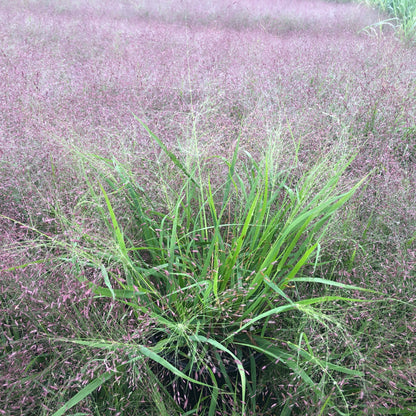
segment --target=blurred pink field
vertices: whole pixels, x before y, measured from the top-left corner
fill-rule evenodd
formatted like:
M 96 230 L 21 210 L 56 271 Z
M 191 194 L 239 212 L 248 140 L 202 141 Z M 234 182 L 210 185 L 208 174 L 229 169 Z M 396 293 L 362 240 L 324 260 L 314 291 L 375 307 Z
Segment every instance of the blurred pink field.
M 377 114 L 371 134 L 375 133 L 376 149 L 394 145 L 394 135 L 411 126 L 413 118 L 415 52 L 405 49 L 391 37 L 371 38 L 361 29 L 378 21 L 376 13 L 355 4 L 333 4 L 319 1 L 239 2 L 210 1 L 199 9 L 194 2 L 82 2 L 14 1 L 1 5 L 1 155 L 3 162 L 42 175 L 38 168 L 47 169 L 50 150 L 57 146 L 53 138 L 78 142 L 104 152 L 124 148 L 127 153 L 144 151 L 145 138 L 132 117 L 132 112 L 143 118 L 166 142 L 186 141 L 189 137 L 190 115 L 191 109 L 198 114 L 197 127 L 199 139 L 214 151 L 235 138 L 238 130 L 242 132 L 242 141 L 250 148 L 262 145 L 278 126 L 285 130 L 289 125 L 296 138 L 308 143 L 318 152 L 330 143 L 348 135 L 354 146 L 361 146 L 364 140 L 358 130 L 369 121 L 374 108 Z
M 336 143 L 359 152 L 355 168 L 358 178 L 379 165 L 386 172 L 377 178 L 378 193 L 394 194 L 393 213 L 401 215 L 400 222 L 415 218 L 411 196 L 401 188 L 414 184 L 415 149 L 412 139 L 415 114 L 415 49 L 405 49 L 390 33 L 371 37 L 363 28 L 378 22 L 377 13 L 356 4 L 336 4 L 320 1 L 209 1 L 198 7 L 196 2 L 108 1 L 91 2 L 75 1 L 40 1 L 2 1 L 0 12 L 1 44 L 0 113 L 1 167 L 3 174 L 0 191 L 3 196 L 1 211 L 16 216 L 20 208 L 7 196 L 23 186 L 25 178 L 38 185 L 50 179 L 51 161 L 58 167 L 66 165 L 62 142 L 79 144 L 84 148 L 131 161 L 144 176 L 150 174 L 145 162 L 139 165 L 133 160 L 154 159 L 148 137 L 139 127 L 132 114 L 139 116 L 166 142 L 187 152 L 192 135 L 197 136 L 202 154 L 225 154 L 239 133 L 245 149 L 256 155 L 271 138 L 280 146 L 293 149 L 293 141 L 301 143 L 301 160 L 307 165 Z M 402 229 L 410 236 L 415 230 L 406 226 Z M 31 205 L 29 192 L 24 203 Z M 40 206 L 37 198 L 32 204 Z

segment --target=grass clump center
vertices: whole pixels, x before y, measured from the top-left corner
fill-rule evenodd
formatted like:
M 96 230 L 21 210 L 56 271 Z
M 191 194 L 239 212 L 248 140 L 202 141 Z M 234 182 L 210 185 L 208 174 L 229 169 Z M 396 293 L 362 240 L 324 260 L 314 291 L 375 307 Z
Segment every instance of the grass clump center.
M 94 161 L 102 167 L 94 173 L 95 182 L 86 177 L 89 188 L 80 204 L 95 208 L 95 234 L 83 236 L 82 243 L 72 244 L 63 241 L 59 243 L 65 254 L 57 256 L 54 261 L 70 263 L 75 276 L 98 299 L 105 299 L 125 308 L 141 329 L 139 338 L 124 333 L 127 342 L 100 334 L 100 338 L 57 338 L 54 342 L 69 343 L 122 355 L 126 353 L 129 358 L 91 381 L 53 415 L 58 416 L 90 395 L 110 379 L 118 377 L 137 361 L 146 362 L 145 371 L 153 379 L 159 379 L 161 391 L 172 399 L 172 407 L 193 413 L 204 410 L 210 415 L 231 410 L 243 415 L 271 405 L 257 390 L 262 367 L 277 366 L 295 374 L 317 399 L 329 404 L 339 401 L 343 394 L 340 389 L 332 396 L 316 382 L 316 371 L 333 378 L 332 372 L 359 379 L 364 374 L 358 369 L 332 363 L 328 357 L 315 356 L 306 332 L 288 327 L 285 316 L 319 322 L 331 321 L 322 311 L 328 303 L 360 300 L 329 292 L 333 287 L 347 291 L 361 289 L 305 273 L 305 269 L 314 270 L 320 265 L 322 244 L 333 216 L 353 195 L 365 179 L 342 191 L 339 185 L 340 179 L 354 158 L 335 162 L 328 172 L 328 157 L 296 180 L 291 172 L 280 172 L 274 167 L 274 177 L 270 177 L 272 159 L 268 157 L 260 164 L 247 156 L 244 162 L 239 161 L 239 147 L 237 142 L 231 161 L 218 157 L 218 163 L 226 166 L 226 176 L 214 189 L 210 179 L 203 180 L 199 169 L 189 170 L 182 163 L 147 126 L 143 125 L 182 176 L 182 186 L 171 193 L 170 210 L 157 209 L 126 167 L 115 160 L 91 155 L 80 155 L 87 160 L 90 172 Z M 312 284 L 322 288 L 313 296 L 302 290 L 302 286 Z M 74 228 L 70 218 L 60 217 L 62 227 Z

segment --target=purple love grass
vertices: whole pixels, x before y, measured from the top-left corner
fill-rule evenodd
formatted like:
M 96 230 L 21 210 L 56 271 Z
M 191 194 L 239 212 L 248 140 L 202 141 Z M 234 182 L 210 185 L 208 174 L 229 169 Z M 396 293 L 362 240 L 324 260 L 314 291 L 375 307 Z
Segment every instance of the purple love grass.
M 134 317 L 120 305 L 93 298 L 92 293 L 76 279 L 69 263 L 51 265 L 47 260 L 59 254 L 60 247 L 53 244 L 53 238 L 79 244 L 87 234 L 96 237 L 107 235 L 83 200 L 87 187 L 71 145 L 126 163 L 157 206 L 164 206 L 170 194 L 183 185 L 175 169 L 153 144 L 131 114 L 136 113 L 188 167 L 203 159 L 203 176 L 218 184 L 224 172 L 213 172 L 210 157 L 217 155 L 230 159 L 238 135 L 242 149 L 261 161 L 269 141 L 275 146 L 276 170 L 291 170 L 300 177 L 323 154 L 334 148 L 341 154 L 353 150 L 358 154 L 348 171 L 344 187 L 372 171 L 368 183 L 338 216 L 321 256 L 329 262 L 304 272 L 378 290 L 385 295 L 408 303 L 401 305 L 374 294 L 378 303 L 358 304 L 351 308 L 340 303 L 330 312 L 349 329 L 344 333 L 324 326 L 310 326 L 294 314 L 287 325 L 275 324 L 280 338 L 296 342 L 297 328 L 302 328 L 316 351 L 331 351 L 335 360 L 355 347 L 363 357 L 347 364 L 367 371 L 363 382 L 346 377 L 336 380 L 348 397 L 350 411 L 378 415 L 379 409 L 416 408 L 409 394 L 415 388 L 415 327 L 414 323 L 416 203 L 415 49 L 402 44 L 388 28 L 380 36 L 370 36 L 361 29 L 376 22 L 379 14 L 362 6 L 315 1 L 212 1 L 208 2 L 128 1 L 17 1 L 0 3 L 0 213 L 20 223 L 1 218 L 0 292 L 1 306 L 0 414 L 50 414 L 104 368 L 113 369 L 127 357 L 55 342 L 51 338 L 92 338 L 106 335 L 126 340 L 146 340 L 154 324 L 148 316 Z M 289 373 L 275 374 L 271 372 L 263 381 L 271 410 L 287 402 L 301 414 L 318 414 L 327 396 L 315 402 L 301 381 Z M 135 401 L 144 400 L 143 414 L 150 413 L 149 386 L 143 386 L 132 373 L 121 381 L 132 390 L 119 400 L 119 411 L 134 409 Z M 73 219 L 73 226 L 66 232 L 59 219 L 60 212 Z M 311 285 L 299 297 L 319 295 L 320 289 Z M 337 405 L 343 406 L 339 392 L 325 386 Z M 91 412 L 93 402 L 86 400 L 77 411 Z M 123 390 L 108 386 L 105 400 Z M 121 220 L 126 228 L 135 226 L 127 216 Z M 101 279 L 96 271 L 86 268 L 78 273 L 97 273 L 92 277 Z M 34 263 L 24 268 L 11 270 L 14 265 Z M 176 397 L 182 406 L 188 397 Z M 293 166 L 298 142 L 297 166 Z M 122 210 L 126 201 L 115 202 Z M 243 152 L 238 157 L 249 159 Z

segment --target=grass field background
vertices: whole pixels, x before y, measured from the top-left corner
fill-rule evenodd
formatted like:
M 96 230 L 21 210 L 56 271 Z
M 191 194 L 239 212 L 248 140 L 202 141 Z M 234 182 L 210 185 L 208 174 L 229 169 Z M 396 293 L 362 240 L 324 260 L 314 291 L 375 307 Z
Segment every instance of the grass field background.
M 107 0 L 98 1 L 0 0 L 0 415 L 411 415 L 416 413 L 415 319 L 416 275 L 416 91 L 415 6 L 410 1 L 375 1 L 364 3 L 294 0 L 187 1 Z

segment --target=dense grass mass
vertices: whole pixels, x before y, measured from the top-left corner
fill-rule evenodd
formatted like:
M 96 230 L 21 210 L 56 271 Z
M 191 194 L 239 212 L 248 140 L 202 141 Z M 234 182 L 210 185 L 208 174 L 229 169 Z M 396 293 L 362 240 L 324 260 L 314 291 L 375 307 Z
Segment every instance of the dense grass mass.
M 412 415 L 416 413 L 416 283 L 416 90 L 415 7 L 410 1 L 372 1 L 379 9 L 356 3 L 313 0 L 224 0 L 196 1 L 98 0 L 94 1 L 0 0 L 0 310 L 0 415 L 261 415 Z
M 416 3 L 412 0 L 366 0 L 369 5 L 374 5 L 383 11 L 389 13 L 390 18 L 385 20 L 384 23 L 393 26 L 402 38 L 407 41 L 414 43 L 416 35 Z

